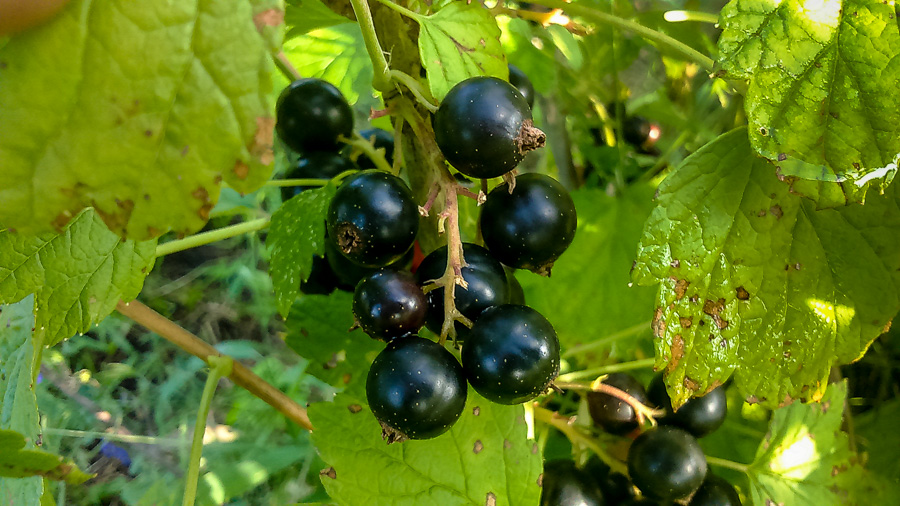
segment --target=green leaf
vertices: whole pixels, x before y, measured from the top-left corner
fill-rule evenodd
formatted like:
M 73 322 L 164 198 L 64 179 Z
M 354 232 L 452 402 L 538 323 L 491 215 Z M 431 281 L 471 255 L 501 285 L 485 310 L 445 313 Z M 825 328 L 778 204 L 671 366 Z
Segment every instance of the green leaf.
M 893 3 L 870 0 L 825 0 L 812 7 L 802 0 L 733 0 L 721 10 L 720 23 L 724 30 L 719 40 L 720 61 L 725 77 L 749 80 L 746 104 L 752 146 L 761 155 L 780 164 L 780 173 L 792 182 L 798 178 L 814 182 L 796 182 L 794 190 L 817 200 L 822 208 L 862 200 L 871 185 L 882 191 L 896 173 L 896 158 L 900 151 L 900 94 L 892 92 L 900 78 L 900 32 Z
M 0 52 L 0 159 L 5 163 L 0 175 L 0 220 L 7 226 L 32 235 L 60 229 L 86 206 L 94 206 L 112 231 L 138 240 L 156 237 L 171 229 L 185 235 L 201 228 L 218 198 L 222 180 L 237 191 L 248 192 L 260 187 L 271 173 L 274 118 L 269 48 L 276 46 L 282 15 L 278 0 L 159 2 L 124 2 L 74 0 L 52 22 L 14 37 Z
M 677 404 L 726 380 L 734 370 L 739 387 L 752 401 L 775 407 L 797 398 L 817 400 L 823 393 L 831 366 L 857 360 L 892 319 L 900 306 L 897 289 L 900 266 L 900 211 L 894 187 L 887 195 L 870 197 L 865 204 L 817 211 L 813 202 L 795 195 L 777 179 L 770 163 L 753 154 L 744 128 L 725 134 L 688 157 L 659 187 L 658 205 L 647 222 L 634 271 L 634 280 L 642 285 L 660 284 L 654 319 L 658 368 L 667 367 L 669 390 Z
M 353 295 L 339 290 L 328 296 L 312 295 L 303 295 L 294 303 L 286 323 L 287 331 L 286 344 L 298 354 L 311 362 L 306 372 L 333 386 L 359 392 L 364 392 L 365 380 L 369 366 L 377 355 L 386 346 L 382 342 L 372 339 L 360 330 L 349 332 L 354 323 L 351 307 Z
M 422 63 L 426 70 L 430 89 L 434 98 L 440 101 L 455 84 L 468 78 L 476 76 L 492 76 L 508 80 L 508 66 L 500 41 L 500 30 L 493 15 L 478 2 L 453 2 L 431 16 L 417 18 L 420 24 L 419 47 Z
M 876 479 L 861 466 L 857 457 L 849 448 L 847 435 L 840 430 L 847 388 L 845 383 L 831 385 L 820 404 L 805 405 L 798 402 L 775 412 L 768 433 L 759 448 L 756 458 L 748 468 L 753 504 L 896 504 L 900 496 L 883 480 Z
M 336 13 L 323 4 L 320 0 L 292 0 L 285 5 L 285 23 L 287 30 L 285 36 L 287 40 L 300 36 L 316 29 L 329 27 L 350 22 L 350 20 Z
M 649 321 L 653 311 L 654 291 L 645 287 L 630 287 L 630 271 L 644 222 L 653 208 L 652 198 L 654 189 L 647 185 L 631 186 L 619 197 L 610 197 L 600 189 L 584 189 L 571 193 L 578 213 L 578 228 L 572 243 L 566 252 L 555 264 L 550 279 L 524 272 L 517 274 L 525 292 L 527 302 L 551 321 L 558 334 L 563 349 L 574 345 L 592 341 L 647 321 L 649 335 Z M 589 311 L 584 308 L 596 308 Z
M 855 418 L 856 436 L 868 454 L 867 467 L 890 479 L 900 482 L 900 462 L 896 455 L 896 448 L 900 448 L 900 432 L 896 428 L 898 419 L 900 419 L 900 397 L 894 399 L 862 414 Z
M 289 311 L 298 294 L 300 283 L 308 278 L 312 270 L 313 254 L 324 258 L 325 216 L 330 202 L 336 190 L 336 184 L 329 184 L 321 188 L 307 190 L 286 201 L 273 215 L 267 242 L 271 251 L 270 272 L 273 282 L 278 308 L 283 317 L 287 317 Z
M 98 215 L 91 209 L 87 209 L 74 218 L 61 234 L 49 233 L 33 236 L 27 236 L 6 231 L 0 232 L 0 303 L 15 302 L 35 292 L 34 308 L 39 340 L 46 345 L 52 345 L 77 333 L 82 333 L 111 313 L 120 299 L 130 300 L 137 296 L 154 261 L 156 241 L 136 242 L 122 239 L 108 230 Z
M 24 449 L 26 442 L 25 437 L 17 432 L 12 430 L 0 429 L 0 477 L 21 478 L 40 476 L 58 481 L 64 481 L 70 484 L 77 485 L 85 482 L 93 476 L 83 472 L 72 462 L 59 456 L 40 450 Z
M 28 441 L 29 447 L 33 447 L 40 434 L 37 402 L 33 386 L 34 347 L 32 341 L 32 330 L 34 326 L 33 297 L 30 296 L 15 304 L 0 307 L 0 429 L 13 431 L 23 436 Z M 0 504 L 35 504 L 39 502 L 43 492 L 43 483 L 40 477 L 19 479 L 0 478 Z
M 536 504 L 540 494 L 538 481 L 542 468 L 541 456 L 536 443 L 526 438 L 526 426 L 523 407 L 498 405 L 486 400 L 470 390 L 466 407 L 460 419 L 447 433 L 430 440 L 412 440 L 388 446 L 382 439 L 380 426 L 367 406 L 364 397 L 339 394 L 332 403 L 318 403 L 310 406 L 309 412 L 313 425 L 328 429 L 314 431 L 313 440 L 322 457 L 332 467 L 322 472 L 321 478 L 329 495 L 342 504 L 391 505 L 515 505 Z
M 501 42 L 510 62 L 520 68 L 529 78 L 538 92 L 546 94 L 554 90 L 557 84 L 556 72 L 548 72 L 547 69 L 553 68 L 556 64 L 554 58 L 555 48 L 549 45 L 539 49 L 531 42 L 540 28 L 535 28 L 523 19 L 502 17 L 497 19 L 502 30 Z

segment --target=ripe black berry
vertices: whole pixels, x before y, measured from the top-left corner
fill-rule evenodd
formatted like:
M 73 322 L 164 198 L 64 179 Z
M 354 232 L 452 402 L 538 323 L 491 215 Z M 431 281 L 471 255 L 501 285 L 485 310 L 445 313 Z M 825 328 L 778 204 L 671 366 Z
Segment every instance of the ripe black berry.
M 465 316 L 474 321 L 486 308 L 510 302 L 510 292 L 504 268 L 486 249 L 475 244 L 463 243 L 463 254 L 467 266 L 462 269 L 462 277 L 468 284 L 467 289 L 460 286 L 455 287 L 455 303 L 458 310 Z M 444 273 L 448 259 L 448 248 L 444 246 L 429 254 L 422 262 L 416 271 L 416 280 L 423 286 L 428 281 L 440 278 Z M 444 289 L 439 288 L 429 291 L 426 295 L 428 302 L 427 327 L 436 334 L 440 334 L 444 318 Z M 462 334 L 466 333 L 462 324 L 456 324 L 458 337 Z
M 670 398 L 666 390 L 663 375 L 658 373 L 651 381 L 648 392 L 648 397 L 651 403 L 666 411 L 666 415 L 658 422 L 667 425 L 672 425 L 682 428 L 697 437 L 702 437 L 716 430 L 723 424 L 727 414 L 727 402 L 725 390 L 722 386 L 718 387 L 701 397 L 692 398 L 675 412 L 672 407 Z
M 469 177 L 482 178 L 496 177 L 513 170 L 528 152 L 544 145 L 545 134 L 533 126 L 530 109 L 526 100 L 518 90 L 508 82 L 492 77 L 474 77 L 456 84 L 444 98 L 434 117 L 435 139 L 445 157 L 458 170 Z
M 540 313 L 526 306 L 506 304 L 489 308 L 480 315 L 467 335 L 461 358 L 468 382 L 485 398 L 501 404 L 519 404 L 533 399 L 547 389 L 551 381 L 558 375 L 560 363 L 558 338 L 552 326 Z
M 336 153 L 328 152 L 313 152 L 298 159 L 284 174 L 284 179 L 330 179 L 346 171 L 359 169 L 358 165 Z M 282 200 L 284 201 L 312 187 L 307 186 L 281 187 Z
M 394 142 L 394 136 L 389 132 L 379 128 L 360 130 L 359 134 L 368 141 L 374 141 L 374 146 L 377 150 L 383 148 L 385 151 L 385 157 L 388 164 L 393 164 Z M 363 153 L 357 160 L 357 164 L 363 169 L 368 169 L 375 168 L 374 163 Z
M 376 272 L 380 268 L 365 267 L 358 264 L 345 257 L 338 249 L 337 245 L 333 241 L 325 240 L 325 257 L 329 266 L 337 279 L 337 288 L 344 291 L 354 292 L 356 286 L 363 278 Z M 413 254 L 412 247 L 402 258 L 384 267 L 396 270 L 408 270 Z
M 411 248 L 418 230 L 419 220 L 418 208 L 408 187 L 402 180 L 388 173 L 372 170 L 359 173 L 345 180 L 338 189 L 329 206 L 326 221 L 328 235 L 346 257 L 361 265 L 369 267 L 383 267 L 399 259 Z
M 740 498 L 736 490 L 729 482 L 718 476 L 708 472 L 706 478 L 687 506 L 741 506 Z
M 310 275 L 307 280 L 300 282 L 300 289 L 302 293 L 311 295 L 315 294 L 326 295 L 332 292 L 338 285 L 338 281 L 334 273 L 326 259 L 318 256 L 314 256 Z
M 467 386 L 461 366 L 454 356 L 442 346 L 432 341 L 416 336 L 407 336 L 392 340 L 375 359 L 368 374 L 366 386 L 367 401 L 373 413 L 382 425 L 385 437 L 389 443 L 411 439 L 426 439 L 435 437 L 445 432 L 457 421 L 465 405 L 467 393 Z
M 533 108 L 535 97 L 535 90 L 533 84 L 524 72 L 514 65 L 510 64 L 509 67 L 509 83 L 513 85 L 521 94 L 526 100 L 530 108 Z
M 553 264 L 568 247 L 575 235 L 577 219 L 575 206 L 567 191 L 555 180 L 542 174 L 530 173 L 517 176 L 514 191 L 510 194 L 507 182 L 492 189 L 482 209 L 480 221 L 485 244 L 493 256 L 506 265 L 530 270 L 548 276 Z
M 687 497 L 699 488 L 707 473 L 707 464 L 702 450 L 694 437 L 684 430 L 674 427 L 664 426 L 641 434 L 631 445 L 627 459 L 628 471 L 633 483 L 646 495 L 659 500 L 675 500 Z
M 588 474 L 601 490 L 603 497 L 607 505 L 619 505 L 634 497 L 634 489 L 628 477 L 618 472 L 611 472 L 610 468 L 595 455 L 592 455 L 585 464 L 583 471 Z
M 417 332 L 424 324 L 427 304 L 424 294 L 410 272 L 382 269 L 362 279 L 355 289 L 352 310 L 358 324 L 370 336 L 377 339 L 388 340 L 411 333 Z
M 307 78 L 295 81 L 282 91 L 276 106 L 276 130 L 279 136 L 286 145 L 297 152 L 306 153 L 317 151 L 338 151 L 340 147 L 338 136 L 343 135 L 348 137 L 352 134 L 353 124 L 353 112 L 347 101 L 338 89 L 331 84 L 320 79 Z
M 627 434 L 638 427 L 636 414 L 632 406 L 618 398 L 602 392 L 587 392 L 587 398 L 589 411 L 594 423 L 600 426 L 608 433 L 619 435 Z M 630 395 L 643 404 L 648 402 L 643 386 L 628 373 L 611 373 L 602 383 L 617 388 Z
M 605 504 L 600 491 L 587 475 L 576 467 L 574 461 L 561 459 L 545 462 L 543 474 L 540 506 L 601 506 Z

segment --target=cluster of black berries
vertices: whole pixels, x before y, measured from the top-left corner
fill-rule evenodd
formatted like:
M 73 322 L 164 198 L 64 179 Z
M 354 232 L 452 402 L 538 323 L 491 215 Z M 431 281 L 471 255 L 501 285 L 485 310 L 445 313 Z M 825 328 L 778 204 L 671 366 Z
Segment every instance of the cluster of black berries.
M 412 274 L 403 258 L 413 249 L 419 225 L 418 208 L 406 183 L 395 175 L 375 170 L 364 170 L 345 179 L 332 199 L 326 217 L 326 259 L 338 276 L 338 260 L 358 270 L 369 269 L 354 286 L 353 312 L 358 325 L 371 337 L 389 342 L 373 362 L 367 378 L 367 399 L 389 442 L 434 437 L 448 430 L 461 414 L 466 401 L 468 383 L 484 397 L 502 404 L 523 403 L 546 391 L 559 372 L 559 343 L 553 327 L 543 316 L 517 299 L 508 269 L 522 268 L 545 274 L 573 240 L 576 226 L 575 206 L 565 189 L 553 179 L 536 173 L 509 178 L 490 192 L 480 214 L 480 226 L 486 247 L 468 243 L 460 245 L 464 260 L 460 273 L 463 283 L 455 288 L 454 304 L 459 312 L 474 324 L 470 328 L 455 322 L 456 344 L 462 348 L 459 359 L 442 345 L 416 335 L 423 325 L 440 334 L 445 316 L 443 288 L 424 289 L 445 277 L 449 254 L 446 245 L 425 257 Z M 433 117 L 436 142 L 449 162 L 464 175 L 476 178 L 492 178 L 510 173 L 530 150 L 544 145 L 544 133 L 533 126 L 528 99 L 510 83 L 496 78 L 478 77 L 461 82 L 450 91 Z M 307 165 L 312 166 L 311 151 L 338 152 L 337 138 L 353 130 L 349 107 L 338 91 L 323 81 L 305 79 L 293 83 L 279 98 L 277 132 L 287 145 L 306 154 Z M 291 173 L 291 177 L 329 177 L 346 169 L 342 166 L 328 174 Z M 522 88 L 533 99 L 533 88 L 523 83 Z
M 665 415 L 657 418 L 659 427 L 646 430 L 634 439 L 628 451 L 627 466 L 630 479 L 618 473 L 611 473 L 609 468 L 593 458 L 579 470 L 573 461 L 549 461 L 545 465 L 541 506 L 570 504 L 607 505 L 670 504 L 674 501 L 684 501 L 691 506 L 732 506 L 741 504 L 738 494 L 727 481 L 708 472 L 706 460 L 697 440 L 719 428 L 725 420 L 727 406 L 724 388 L 719 387 L 701 397 L 691 399 L 678 410 L 674 412 L 661 374 L 655 376 L 646 390 L 636 379 L 626 373 L 613 373 L 602 382 L 616 388 L 643 404 L 663 410 Z M 608 433 L 619 435 L 633 434 L 638 428 L 637 415 L 633 407 L 618 397 L 602 392 L 588 392 L 587 403 L 594 424 Z M 635 486 L 641 493 L 640 497 L 635 495 Z

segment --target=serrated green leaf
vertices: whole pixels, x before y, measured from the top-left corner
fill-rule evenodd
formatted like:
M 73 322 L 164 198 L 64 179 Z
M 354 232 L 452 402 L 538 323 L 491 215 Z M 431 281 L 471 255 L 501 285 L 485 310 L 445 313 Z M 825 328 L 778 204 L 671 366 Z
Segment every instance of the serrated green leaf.
M 273 132 L 272 65 L 269 49 L 279 36 L 282 13 L 277 0 L 150 2 L 125 2 L 74 0 L 50 23 L 15 36 L 0 52 L 0 161 L 0 220 L 7 226 L 32 235 L 60 229 L 85 206 L 94 206 L 112 231 L 136 239 L 154 238 L 171 229 L 186 234 L 201 228 L 218 198 L 221 181 L 244 193 L 260 187 L 271 174 Z
M 374 74 L 371 62 L 366 51 L 359 25 L 355 23 L 345 23 L 339 25 L 318 29 L 292 39 L 284 43 L 285 54 L 303 76 L 319 78 L 334 84 L 340 90 L 350 103 L 363 108 L 376 103 L 373 97 L 372 80 Z
M 72 220 L 61 234 L 49 233 L 33 236 L 27 236 L 6 231 L 0 232 L 0 303 L 16 302 L 32 293 L 36 294 L 34 305 L 38 340 L 46 345 L 52 345 L 77 333 L 82 333 L 111 313 L 120 299 L 130 300 L 137 296 L 154 261 L 156 241 L 137 242 L 123 239 L 111 232 L 92 209 L 86 209 Z
M 696 152 L 659 186 L 658 206 L 647 221 L 634 270 L 634 280 L 643 285 L 660 284 L 654 321 L 657 368 L 668 368 L 667 382 L 675 404 L 726 380 L 734 370 L 739 388 L 750 398 L 767 406 L 786 404 L 795 398 L 818 399 L 823 394 L 830 367 L 858 359 L 897 313 L 900 260 L 900 210 L 894 186 L 887 195 L 870 197 L 865 204 L 817 211 L 813 202 L 793 194 L 776 177 L 770 163 L 754 154 L 744 128 L 728 132 Z
M 384 343 L 370 338 L 360 330 L 349 332 L 354 323 L 351 307 L 353 295 L 339 290 L 328 296 L 305 295 L 296 300 L 286 321 L 287 333 L 285 338 L 286 344 L 298 354 L 311 362 L 307 370 L 308 374 L 312 375 L 333 386 L 356 392 L 363 392 L 367 373 L 369 366 L 377 355 L 384 347 Z
M 12 431 L 23 436 L 23 443 L 26 439 L 32 448 L 39 437 L 39 420 L 37 402 L 33 387 L 34 347 L 32 341 L 32 330 L 34 326 L 33 297 L 29 296 L 17 303 L 0 307 L 0 429 Z M 43 492 L 43 483 L 40 477 L 18 479 L 0 478 L 0 504 L 35 504 L 39 502 Z
M 816 199 L 822 207 L 862 201 L 870 185 L 881 191 L 890 181 L 897 169 L 886 170 L 900 152 L 900 94 L 893 92 L 900 77 L 900 32 L 893 3 L 872 0 L 826 0 L 812 5 L 802 0 L 733 0 L 721 10 L 720 21 L 724 31 L 719 39 L 720 61 L 725 77 L 750 80 L 746 101 L 751 143 L 759 154 L 779 163 L 781 175 L 815 182 L 795 184 L 794 190 Z
M 285 23 L 287 30 L 285 36 L 287 40 L 300 36 L 316 29 L 329 27 L 349 22 L 350 20 L 336 13 L 323 4 L 320 0 L 292 0 L 285 5 Z
M 652 197 L 654 189 L 647 185 L 631 187 L 618 197 L 610 197 L 600 189 L 584 189 L 571 193 L 578 212 L 578 227 L 572 244 L 554 265 L 551 277 L 547 278 L 523 272 L 517 274 L 525 292 L 527 302 L 550 320 L 556 330 L 563 348 L 596 340 L 646 321 L 649 336 L 649 320 L 653 310 L 654 294 L 652 289 L 638 286 L 630 287 L 630 271 L 643 226 L 653 207 Z
M 0 477 L 21 478 L 39 476 L 58 481 L 63 481 L 75 485 L 83 483 L 93 476 L 82 471 L 72 462 L 59 456 L 40 450 L 25 449 L 26 441 L 23 435 L 11 430 L 0 429 Z M 4 489 L 0 493 L 6 493 Z
M 440 101 L 455 84 L 468 78 L 476 76 L 492 76 L 508 80 L 508 67 L 505 55 L 500 43 L 500 30 L 495 19 L 487 9 L 477 2 L 453 2 L 431 16 L 417 18 L 420 24 L 419 47 L 422 63 L 427 72 L 428 83 L 433 97 Z
M 874 478 L 860 464 L 856 455 L 849 448 L 847 435 L 840 430 L 847 389 L 846 383 L 830 385 L 820 404 L 805 405 L 798 402 L 775 412 L 767 436 L 760 446 L 755 460 L 748 468 L 753 504 L 896 504 L 896 502 L 884 502 L 890 497 L 897 498 L 896 491 L 888 490 L 885 482 Z
M 270 231 L 266 240 L 271 252 L 270 270 L 278 308 L 283 317 L 287 317 L 288 313 L 298 294 L 300 283 L 308 278 L 312 270 L 313 254 L 324 258 L 325 232 L 325 216 L 330 202 L 336 190 L 336 184 L 329 184 L 321 188 L 307 190 L 286 201 L 272 216 Z
M 532 42 L 536 29 L 523 19 L 513 18 L 497 18 L 502 31 L 501 42 L 510 62 L 520 68 L 529 78 L 538 92 L 545 94 L 551 92 L 557 84 L 556 72 L 546 71 L 556 65 L 553 55 L 555 49 L 549 45 L 540 49 L 536 48 Z
M 522 406 L 503 406 L 486 400 L 470 389 L 464 414 L 447 433 L 430 440 L 414 440 L 388 445 L 382 439 L 380 426 L 367 406 L 363 395 L 339 394 L 332 403 L 318 403 L 310 406 L 309 413 L 314 426 L 328 428 L 313 432 L 313 440 L 323 459 L 332 467 L 320 476 L 330 496 L 342 504 L 433 506 L 454 505 L 519 505 L 536 504 L 540 494 L 538 479 L 542 470 L 541 456 L 536 443 L 526 438 L 526 425 Z

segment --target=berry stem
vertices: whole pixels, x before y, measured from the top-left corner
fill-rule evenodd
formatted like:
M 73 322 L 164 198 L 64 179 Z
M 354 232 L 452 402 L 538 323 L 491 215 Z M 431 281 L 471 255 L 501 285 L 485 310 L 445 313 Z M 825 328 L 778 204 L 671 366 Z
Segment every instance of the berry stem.
M 707 463 L 716 466 L 734 470 L 745 474 L 749 474 L 749 465 L 739 463 L 725 459 L 720 458 L 716 457 L 706 456 Z
M 556 381 L 555 385 L 560 388 L 574 390 L 600 392 L 617 398 L 624 402 L 633 408 L 637 417 L 639 425 L 642 425 L 645 418 L 649 420 L 652 425 L 656 425 L 655 417 L 662 416 L 666 413 L 660 410 L 656 410 L 645 405 L 626 392 L 618 388 L 596 381 L 590 385 L 585 385 L 577 383 L 568 383 Z
M 691 21 L 713 24 L 717 24 L 719 18 L 718 14 L 698 11 L 680 10 L 672 10 L 664 13 L 664 19 L 668 22 L 673 22 L 671 23 Z
M 695 62 L 711 74 L 714 69 L 715 61 L 707 56 L 685 44 L 669 36 L 635 22 L 579 4 L 571 4 L 561 0 L 533 0 L 533 4 L 564 10 L 570 14 L 580 16 L 596 23 L 604 24 L 631 31 L 652 42 L 682 54 L 687 60 Z
M 270 218 L 261 218 L 197 234 L 184 238 L 171 241 L 158 245 L 155 254 L 157 258 L 181 251 L 204 245 L 256 231 L 261 230 L 269 226 L 270 222 Z
M 226 377 L 231 373 L 233 366 L 233 360 L 229 357 L 210 356 L 208 360 L 210 371 L 202 395 L 193 434 L 188 469 L 185 480 L 185 489 L 182 506 L 193 506 L 196 498 L 205 430 L 213 396 L 219 381 L 222 377 Z
M 427 17 L 422 15 L 405 8 L 389 0 L 377 0 L 382 4 L 391 9 L 405 16 L 420 22 L 423 18 Z
M 573 381 L 578 379 L 587 378 L 592 378 L 611 373 L 651 367 L 655 366 L 655 358 L 647 358 L 638 360 L 609 365 L 565 374 L 560 376 L 558 379 L 563 382 Z
M 440 185 L 436 183 L 432 188 L 429 193 L 429 195 L 424 205 L 419 207 L 419 212 L 421 216 L 426 217 L 428 216 L 433 205 L 436 199 L 439 194 L 441 189 Z
M 460 187 L 454 180 L 442 186 L 446 202 L 445 212 L 447 216 L 448 244 L 448 262 L 444 275 L 435 284 L 444 287 L 444 319 L 439 343 L 443 344 L 449 335 L 456 340 L 455 322 L 459 321 L 468 327 L 472 327 L 472 322 L 461 313 L 455 306 L 455 286 L 459 285 L 466 288 L 467 284 L 462 275 L 462 268 L 466 266 L 463 254 L 463 248 L 459 228 L 458 199 L 458 191 Z
M 560 415 L 556 412 L 535 405 L 534 410 L 534 418 L 555 428 L 564 434 L 574 446 L 580 444 L 588 448 L 592 451 L 605 463 L 609 466 L 612 471 L 627 475 L 627 467 L 623 462 L 610 455 L 598 442 L 595 438 L 582 432 L 578 427 L 574 425 L 575 417 L 569 418 Z
M 342 136 L 338 139 L 352 147 L 361 151 L 372 161 L 377 169 L 397 175 L 394 169 L 387 161 L 385 157 L 385 150 L 382 148 L 376 149 L 372 140 L 362 137 L 358 132 L 354 132 L 352 139 L 348 139 Z
M 402 84 L 411 91 L 421 105 L 433 113 L 437 111 L 438 107 L 435 100 L 429 91 L 421 86 L 421 84 L 412 77 L 404 72 L 397 70 L 391 70 L 390 73 L 392 79 Z
M 118 312 L 174 344 L 183 350 L 205 361 L 212 357 L 223 357 L 221 353 L 210 345 L 185 329 L 135 299 L 130 302 L 119 301 L 116 307 Z M 308 430 L 314 430 L 308 416 L 306 410 L 285 394 L 238 362 L 235 362 L 229 376 L 236 384 L 270 405 L 298 425 Z
M 392 85 L 389 66 L 385 57 L 384 52 L 377 37 L 370 8 L 367 0 L 350 0 L 360 28 L 366 48 L 373 65 L 373 87 L 377 90 L 383 92 L 387 92 L 392 89 Z
M 561 355 L 561 358 L 566 358 L 597 349 L 618 341 L 641 333 L 641 332 L 650 330 L 650 322 L 648 321 L 627 328 L 604 337 L 591 342 L 569 348 L 566 352 Z
M 274 62 L 276 66 L 289 81 L 295 81 L 301 79 L 302 76 L 289 60 L 284 52 L 280 52 L 274 57 Z

